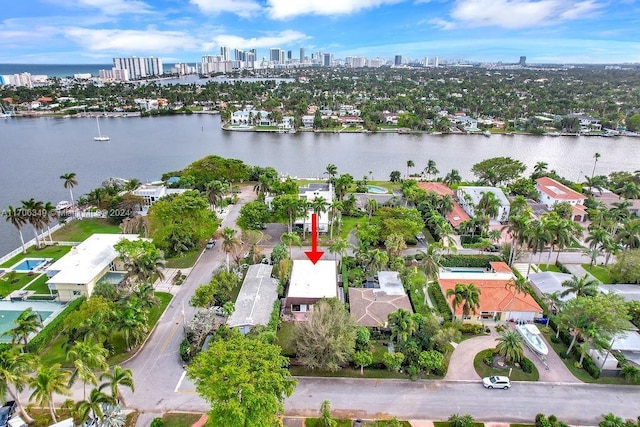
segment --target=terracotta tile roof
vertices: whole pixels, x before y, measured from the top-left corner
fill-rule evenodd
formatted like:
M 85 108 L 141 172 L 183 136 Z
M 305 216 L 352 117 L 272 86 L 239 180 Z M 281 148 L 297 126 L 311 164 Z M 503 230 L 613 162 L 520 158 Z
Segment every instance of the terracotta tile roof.
M 469 216 L 460 205 L 457 201 L 453 200 L 453 212 L 447 213 L 446 218 L 453 227 L 456 228 L 462 223 L 471 219 Z
M 451 189 L 445 184 L 441 182 L 418 182 L 418 187 L 428 192 L 433 192 L 441 196 L 448 195 L 453 197 L 454 193 L 452 189 Z
M 400 307 L 412 313 L 413 311 L 411 304 L 407 295 L 388 295 L 379 289 L 363 288 L 349 288 L 349 298 L 350 312 L 359 325 L 369 327 L 380 327 L 384 326 L 388 318 L 388 314 L 397 311 Z
M 439 279 L 438 281 L 445 296 L 448 289 L 454 289 L 457 284 L 468 284 L 473 283 L 480 291 L 480 295 L 479 299 L 480 305 L 476 313 L 485 312 L 503 312 L 512 311 L 541 313 L 542 309 L 533 298 L 530 294 L 516 293 L 508 283 L 508 280 L 491 280 L 461 279 Z M 462 316 L 462 307 L 456 307 L 456 315 Z M 447 297 L 450 306 L 454 296 Z
M 490 262 L 491 269 L 495 272 L 504 272 L 508 273 L 513 271 L 512 270 L 505 262 L 499 261 L 497 262 Z
M 550 197 L 557 200 L 586 200 L 586 196 L 573 190 L 566 186 L 548 177 L 543 177 L 536 179 L 536 187 Z

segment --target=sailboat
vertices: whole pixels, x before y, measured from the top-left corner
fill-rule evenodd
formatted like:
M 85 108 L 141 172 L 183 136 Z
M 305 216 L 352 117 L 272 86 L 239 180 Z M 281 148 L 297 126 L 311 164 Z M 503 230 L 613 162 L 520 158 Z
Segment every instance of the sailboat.
M 108 141 L 110 140 L 109 136 L 103 135 L 101 134 L 99 122 L 99 118 L 100 117 L 96 116 L 97 127 L 98 131 L 98 136 L 95 136 L 94 139 L 96 141 Z

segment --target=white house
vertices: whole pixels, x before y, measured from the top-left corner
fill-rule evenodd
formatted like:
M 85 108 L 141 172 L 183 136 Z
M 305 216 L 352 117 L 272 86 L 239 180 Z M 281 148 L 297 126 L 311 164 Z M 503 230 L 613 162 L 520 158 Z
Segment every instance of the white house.
M 328 211 L 333 199 L 333 186 L 329 183 L 321 183 L 317 184 L 309 184 L 308 186 L 299 188 L 299 198 L 304 199 L 311 204 L 316 198 L 323 198 L 326 202 L 326 212 L 320 212 L 318 215 L 318 232 L 328 232 L 329 228 L 329 216 Z M 311 222 L 313 211 L 311 208 L 304 219 L 298 219 L 294 222 L 297 227 L 302 228 L 306 231 L 311 230 Z
M 571 204 L 573 215 L 573 220 L 580 222 L 587 220 L 587 212 L 583 202 L 587 201 L 585 196 L 554 180 L 548 177 L 536 178 L 536 186 L 539 196 L 539 201 L 545 205 L 550 211 L 556 203 L 565 202 Z
M 248 333 L 254 326 L 259 325 L 266 326 L 269 322 L 274 303 L 278 297 L 278 281 L 271 277 L 273 266 L 265 264 L 256 264 L 249 267 L 246 274 L 241 288 L 235 303 L 235 309 L 227 321 L 229 327 L 236 328 L 244 334 Z
M 264 110 L 240 110 L 232 113 L 231 120 L 232 125 L 246 125 L 251 126 L 255 125 L 260 126 L 271 126 L 272 124 L 270 117 L 271 117 L 269 112 Z
M 76 246 L 72 247 L 71 251 L 47 268 L 46 273 L 48 278 L 47 283 L 50 290 L 57 290 L 60 302 L 67 302 L 82 296 L 90 297 L 96 284 L 102 281 L 117 284 L 123 279 L 126 273 L 114 247 L 121 239 L 134 240 L 139 240 L 140 236 L 133 234 L 94 234 Z
M 130 192 L 134 195 L 141 197 L 143 200 L 140 213 L 142 215 L 146 215 L 150 206 L 162 198 L 172 194 L 180 194 L 188 190 L 186 189 L 177 189 L 167 188 L 163 185 L 145 184 Z
M 455 118 L 455 122 L 457 125 L 461 125 L 465 131 L 470 132 L 478 131 L 479 130 L 477 126 L 479 121 L 474 118 L 464 115 L 462 116 L 456 116 Z
M 482 198 L 483 194 L 492 192 L 500 203 L 498 210 L 498 214 L 491 219 L 498 222 L 504 222 L 508 221 L 510 210 L 510 205 L 509 201 L 504 194 L 501 189 L 495 187 L 481 186 L 460 186 L 457 191 L 457 199 L 464 211 L 471 217 L 475 217 L 475 211 L 476 207 Z
M 311 311 L 314 303 L 323 298 L 337 298 L 338 294 L 337 285 L 337 267 L 335 261 L 319 260 L 315 265 L 309 260 L 294 260 L 291 275 L 290 281 L 285 302 L 285 313 L 290 313 L 296 320 L 304 320 L 306 313 Z

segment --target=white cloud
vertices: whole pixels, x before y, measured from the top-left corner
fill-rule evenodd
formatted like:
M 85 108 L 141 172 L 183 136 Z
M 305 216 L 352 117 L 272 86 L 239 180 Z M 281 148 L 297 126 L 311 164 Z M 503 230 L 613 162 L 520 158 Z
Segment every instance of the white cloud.
M 190 0 L 190 2 L 198 7 L 203 12 L 209 14 L 218 14 L 224 12 L 232 13 L 242 17 L 249 17 L 255 15 L 262 9 L 259 3 L 253 0 Z
M 451 22 L 438 18 L 431 21 L 435 26 L 446 29 L 462 26 L 469 26 L 476 27 L 487 26 L 514 29 L 550 25 L 562 21 L 577 19 L 593 16 L 593 13 L 604 6 L 596 0 L 510 0 L 457 0 L 450 13 Z
M 53 3 L 69 8 L 75 9 L 82 8 L 92 8 L 99 9 L 102 14 L 112 16 L 127 14 L 144 14 L 152 12 L 152 8 L 146 3 L 140 0 L 47 0 Z
M 308 39 L 308 36 L 300 32 L 292 30 L 286 30 L 281 32 L 261 37 L 245 38 L 237 36 L 224 34 L 214 37 L 213 42 L 205 46 L 209 50 L 217 46 L 228 46 L 241 49 L 258 48 L 270 48 L 278 46 L 285 45 L 303 40 Z
M 126 54 L 150 54 L 161 55 L 166 52 L 170 53 L 182 50 L 191 50 L 199 48 L 201 42 L 187 33 L 179 31 L 162 31 L 151 28 L 143 30 L 90 29 L 73 27 L 64 30 L 65 36 L 79 45 L 90 51 L 111 51 Z
M 375 8 L 383 5 L 396 4 L 405 0 L 268 0 L 268 12 L 271 18 L 276 19 L 286 19 L 295 17 L 301 15 L 345 15 L 355 13 L 365 9 Z

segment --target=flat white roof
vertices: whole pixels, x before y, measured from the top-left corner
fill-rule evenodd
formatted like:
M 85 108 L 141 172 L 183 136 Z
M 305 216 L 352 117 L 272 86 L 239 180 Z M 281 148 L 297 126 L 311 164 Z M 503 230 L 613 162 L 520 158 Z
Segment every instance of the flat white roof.
M 474 205 L 478 203 L 482 197 L 483 193 L 493 193 L 500 202 L 502 206 L 509 206 L 510 204 L 504 193 L 501 189 L 496 187 L 482 186 L 462 186 L 457 189 L 463 191 L 470 196 Z
M 407 295 L 403 287 L 402 282 L 399 276 L 399 272 L 395 271 L 379 271 L 378 274 L 379 290 L 384 292 L 388 295 L 392 295 L 396 296 L 403 295 Z M 376 289 L 374 289 L 375 294 Z
M 333 298 L 337 297 L 337 270 L 335 261 L 323 260 L 318 261 L 315 265 L 310 260 L 294 260 L 292 270 L 289 289 L 286 297 L 303 298 Z
M 277 289 L 278 281 L 271 277 L 273 266 L 265 264 L 256 264 L 250 266 L 247 272 L 243 283 L 235 304 L 235 310 L 229 318 L 227 323 L 231 327 L 252 325 L 267 325 L 270 319 L 271 313 L 273 309 L 273 305 L 278 296 Z
M 100 272 L 119 256 L 113 246 L 123 239 L 136 240 L 141 238 L 135 234 L 94 234 L 83 242 L 72 248 L 70 252 L 48 267 L 46 271 L 59 272 L 52 277 L 46 283 L 61 283 L 86 284 L 92 281 L 96 276 Z

